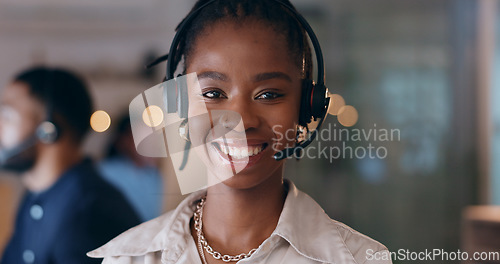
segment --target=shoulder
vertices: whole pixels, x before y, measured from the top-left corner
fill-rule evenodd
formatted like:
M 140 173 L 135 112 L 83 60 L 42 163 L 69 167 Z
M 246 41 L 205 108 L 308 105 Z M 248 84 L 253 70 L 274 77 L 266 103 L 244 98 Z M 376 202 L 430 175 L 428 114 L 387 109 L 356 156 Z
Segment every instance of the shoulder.
M 195 208 L 195 201 L 199 200 L 204 194 L 203 190 L 192 194 L 187 197 L 178 205 L 176 209 L 149 221 L 132 228 L 113 239 L 103 246 L 95 250 L 88 253 L 88 256 L 100 258 L 105 257 L 128 256 L 141 256 L 173 247 L 181 246 L 187 243 L 186 240 L 190 235 L 189 224 Z
M 345 247 L 349 252 L 357 263 L 365 263 L 365 261 L 369 260 L 372 255 L 377 252 L 388 251 L 384 245 L 368 236 L 363 234 L 344 224 L 343 223 L 332 220 L 334 224 L 335 232 L 337 232 L 342 239 L 343 243 Z
M 99 258 L 115 256 L 140 256 L 150 252 L 158 251 L 162 249 L 163 235 L 166 228 L 170 227 L 172 220 L 174 211 L 170 211 L 152 220 L 145 222 L 126 231 L 116 237 L 104 245 L 86 254 L 90 257 Z
M 101 174 L 97 170 L 94 164 L 90 161 L 86 161 L 73 172 L 79 176 L 75 176 L 77 189 L 73 195 L 77 198 L 81 210 L 95 212 L 101 215 L 111 214 L 115 215 L 115 219 L 117 214 L 122 216 L 122 218 L 127 217 L 134 216 L 133 218 L 139 219 L 135 212 L 123 194 L 115 187 L 103 178 Z M 134 224 L 138 224 L 138 221 Z
M 53 221 L 63 225 L 70 225 L 76 223 L 89 225 L 94 224 L 102 227 L 101 223 L 107 220 L 110 224 L 125 223 L 126 228 L 122 229 L 120 232 L 132 226 L 140 223 L 137 215 L 126 199 L 121 193 L 102 178 L 95 168 L 93 162 L 89 159 L 85 159 L 64 172 L 54 185 L 39 196 L 48 202 L 46 206 L 53 208 L 51 215 L 58 217 Z
M 278 234 L 287 240 L 302 255 L 314 260 L 327 263 L 366 263 L 370 253 L 372 253 L 388 250 L 384 245 L 369 237 L 338 221 L 331 219 L 324 211 L 319 204 L 308 195 L 300 191 L 289 181 L 289 191 L 282 214 L 277 229 Z
M 91 162 L 87 161 L 71 171 L 71 187 L 66 191 L 70 192 L 65 198 L 65 208 L 61 214 L 61 222 L 60 229 L 62 234 L 78 234 L 82 237 L 103 243 L 124 231 L 140 223 L 140 219 L 135 211 L 123 195 L 118 190 L 102 179 L 100 175 L 95 169 Z

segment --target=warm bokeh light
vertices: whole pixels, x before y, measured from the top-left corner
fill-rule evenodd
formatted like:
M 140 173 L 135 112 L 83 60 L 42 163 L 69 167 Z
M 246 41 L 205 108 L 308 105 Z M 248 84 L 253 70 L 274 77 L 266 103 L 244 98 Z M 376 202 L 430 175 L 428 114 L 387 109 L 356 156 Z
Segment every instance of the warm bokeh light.
M 337 94 L 330 94 L 330 103 L 329 112 L 327 112 L 331 115 L 337 115 L 342 107 L 345 106 L 345 101 L 343 97 L 341 95 Z
M 144 110 L 142 115 L 144 123 L 148 126 L 151 127 L 155 127 L 159 125 L 163 122 L 164 117 L 163 112 L 161 108 L 155 105 L 151 105 Z
M 353 106 L 347 105 L 345 106 L 344 106 L 339 109 L 337 117 L 340 124 L 346 127 L 350 127 L 356 124 L 358 120 L 358 112 Z
M 90 119 L 90 124 L 93 130 L 97 132 L 103 132 L 107 130 L 110 127 L 111 123 L 111 119 L 108 113 L 102 110 L 98 110 L 93 113 Z

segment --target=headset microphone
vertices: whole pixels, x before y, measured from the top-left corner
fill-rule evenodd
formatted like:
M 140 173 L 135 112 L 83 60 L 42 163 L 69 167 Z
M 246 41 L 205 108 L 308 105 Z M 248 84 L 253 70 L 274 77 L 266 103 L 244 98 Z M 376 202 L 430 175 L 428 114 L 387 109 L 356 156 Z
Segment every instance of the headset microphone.
M 34 146 L 36 143 L 38 139 L 35 135 L 31 135 L 31 136 L 23 141 L 19 144 L 12 148 L 8 149 L 4 149 L 0 150 L 0 167 L 4 167 L 7 163 L 10 160 L 20 154 L 24 151 Z
M 39 125 L 34 133 L 26 139 L 17 145 L 12 148 L 8 149 L 0 149 L 0 167 L 2 167 L 11 159 L 20 154 L 24 151 L 32 147 L 39 141 L 45 144 L 49 144 L 54 143 L 57 139 L 59 134 L 58 129 L 54 123 L 50 121 L 44 121 Z
M 318 124 L 317 127 L 312 133 L 308 139 L 301 142 L 296 146 L 295 147 L 285 148 L 285 149 L 274 154 L 273 157 L 275 160 L 279 161 L 288 157 L 294 155 L 297 157 L 301 157 L 300 152 L 309 145 L 313 142 L 317 135 L 318 131 L 318 130 L 322 125 L 326 117 L 325 113 L 325 117 L 321 118 L 321 119 Z M 326 101 L 327 106 L 326 111 L 326 113 L 328 113 L 328 109 L 329 103 L 330 98 L 327 98 Z

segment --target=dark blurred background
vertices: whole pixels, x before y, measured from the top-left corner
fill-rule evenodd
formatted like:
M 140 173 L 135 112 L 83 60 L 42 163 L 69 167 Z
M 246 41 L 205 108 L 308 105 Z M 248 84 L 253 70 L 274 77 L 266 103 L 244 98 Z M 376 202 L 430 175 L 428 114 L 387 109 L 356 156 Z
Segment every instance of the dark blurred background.
M 320 203 L 330 216 L 383 243 L 392 251 L 407 249 L 418 252 L 426 249 L 496 251 L 500 248 L 500 211 L 495 205 L 500 205 L 500 105 L 500 2 L 491 0 L 291 0 L 309 21 L 319 37 L 325 57 L 327 82 L 330 92 L 342 96 L 346 103 L 355 107 L 360 115 L 355 125 L 346 128 L 333 116 L 327 120 L 326 126 L 335 129 L 378 131 L 382 129 L 399 131 L 400 136 L 389 140 L 325 140 L 314 143 L 313 147 L 365 147 L 369 145 L 387 150 L 385 158 L 305 158 L 298 162 L 290 159 L 285 175 Z M 167 52 L 176 26 L 193 5 L 194 0 L 102 0 L 70 1 L 0 0 L 0 87 L 4 87 L 16 71 L 35 64 L 66 66 L 84 75 L 90 85 L 97 109 L 106 111 L 111 117 L 111 128 L 101 133 L 91 132 L 86 143 L 86 152 L 97 159 L 102 157 L 116 119 L 126 110 L 131 100 L 142 91 L 160 82 L 164 75 L 165 64 L 146 72 L 143 66 L 154 58 Z M 18 179 L 12 175 L 0 174 L 0 254 L 12 228 L 13 217 L 22 189 Z M 165 178 L 164 211 L 173 208 L 181 197 L 167 160 L 161 170 Z

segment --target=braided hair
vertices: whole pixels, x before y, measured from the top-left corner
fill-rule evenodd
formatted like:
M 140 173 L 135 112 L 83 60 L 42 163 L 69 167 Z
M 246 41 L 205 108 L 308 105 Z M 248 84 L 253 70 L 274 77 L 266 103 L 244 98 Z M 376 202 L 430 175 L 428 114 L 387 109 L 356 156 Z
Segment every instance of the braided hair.
M 186 25 L 189 29 L 185 35 L 180 41 L 177 54 L 174 60 L 177 66 L 184 57 L 184 74 L 185 72 L 197 38 L 208 28 L 221 21 L 230 21 L 234 23 L 242 23 L 252 19 L 262 22 L 271 27 L 276 33 L 284 36 L 288 45 L 289 50 L 293 57 L 293 61 L 302 71 L 302 77 L 306 79 L 310 79 L 312 75 L 312 57 L 307 35 L 305 31 L 300 24 L 289 10 L 276 1 L 264 0 L 217 0 L 202 9 L 191 22 L 190 25 Z M 211 0 L 198 0 L 190 12 L 187 17 Z M 295 10 L 292 4 L 287 0 L 279 0 L 279 1 Z M 175 30 L 178 30 L 185 20 L 184 18 Z

